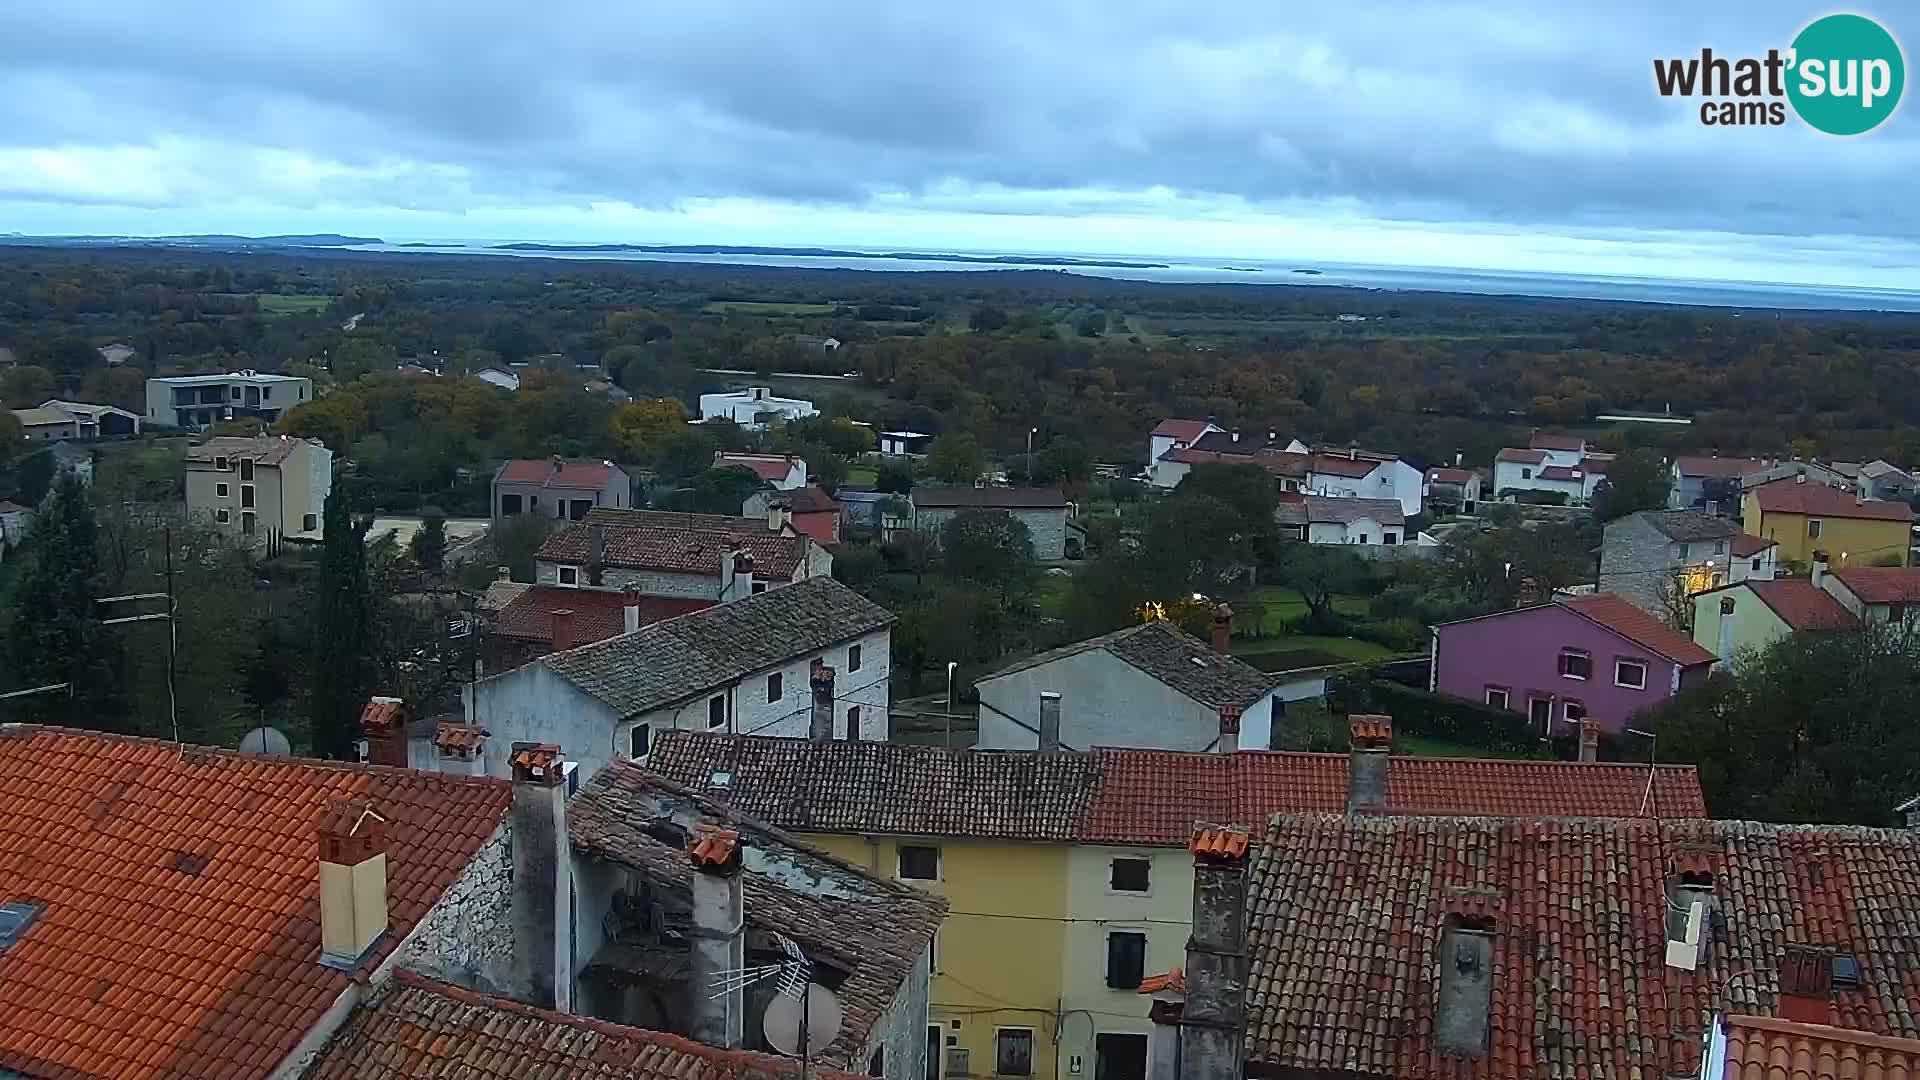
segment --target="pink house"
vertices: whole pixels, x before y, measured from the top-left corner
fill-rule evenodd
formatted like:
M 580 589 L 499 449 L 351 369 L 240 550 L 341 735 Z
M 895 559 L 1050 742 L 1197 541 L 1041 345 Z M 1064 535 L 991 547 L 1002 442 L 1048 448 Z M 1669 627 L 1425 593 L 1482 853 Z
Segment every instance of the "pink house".
M 1703 681 L 1716 658 L 1711 652 L 1617 595 L 1598 593 L 1437 625 L 1432 630 L 1430 687 L 1434 691 L 1502 708 L 1526 716 L 1543 735 L 1559 734 L 1585 716 L 1616 735 L 1628 726 L 1633 715 Z

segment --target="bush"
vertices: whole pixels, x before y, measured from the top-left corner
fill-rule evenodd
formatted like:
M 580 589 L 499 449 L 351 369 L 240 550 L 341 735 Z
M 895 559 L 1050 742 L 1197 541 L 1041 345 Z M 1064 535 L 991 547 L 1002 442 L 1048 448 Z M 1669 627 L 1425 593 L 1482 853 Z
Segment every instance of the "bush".
M 1538 754 L 1542 751 L 1541 738 L 1523 715 L 1378 679 L 1363 671 L 1329 680 L 1328 701 L 1340 713 L 1378 713 L 1392 716 L 1395 734 L 1421 736 L 1502 753 Z
M 1310 699 L 1287 703 L 1271 748 L 1277 750 L 1316 752 L 1340 752 L 1347 749 L 1349 740 L 1344 721 L 1324 705 Z
M 1511 498 L 1517 503 L 1534 505 L 1561 506 L 1567 505 L 1569 497 L 1567 492 L 1509 488 L 1500 490 L 1497 497 L 1503 499 Z
M 1423 648 L 1427 642 L 1427 629 L 1422 623 L 1412 619 L 1398 618 L 1394 619 L 1363 619 L 1350 622 L 1348 632 L 1349 636 L 1374 643 L 1397 652 L 1415 652 Z

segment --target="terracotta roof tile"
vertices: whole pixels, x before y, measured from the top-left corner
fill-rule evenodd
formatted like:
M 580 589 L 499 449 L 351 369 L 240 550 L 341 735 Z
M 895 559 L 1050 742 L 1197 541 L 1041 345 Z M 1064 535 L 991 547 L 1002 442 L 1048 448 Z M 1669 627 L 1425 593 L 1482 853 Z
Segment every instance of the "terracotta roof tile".
M 1736 557 L 1751 557 L 1777 545 L 1777 541 L 1761 538 L 1740 531 L 1730 540 L 1730 551 Z
M 1183 968 L 1177 966 L 1166 972 L 1144 978 L 1138 989 L 1139 994 L 1152 994 L 1166 992 L 1185 994 L 1186 990 L 1186 982 Z
M 1726 1053 L 1725 1080 L 1909 1080 L 1920 1077 L 1920 1040 L 1877 1035 L 1862 1031 L 1762 1017 L 1737 1015 L 1725 1017 Z
M 405 706 L 401 699 L 393 697 L 375 696 L 369 700 L 361 715 L 361 725 L 364 732 L 369 735 L 373 735 L 396 728 L 404 723 Z
M 616 467 L 603 460 L 535 459 L 518 459 L 507 462 L 496 476 L 496 483 L 523 484 L 538 484 L 544 488 L 605 489 Z
M 716 452 L 713 462 L 713 468 L 741 468 L 752 472 L 763 481 L 778 482 L 787 479 L 795 460 L 785 456 L 721 452 Z
M 1354 459 L 1335 454 L 1315 454 L 1310 458 L 1309 467 L 1310 472 L 1340 476 L 1346 478 L 1361 478 L 1370 474 L 1383 462 L 1363 455 Z
M 1858 625 L 1858 619 L 1831 594 L 1813 585 L 1806 579 L 1785 578 L 1765 581 L 1751 580 L 1742 583 L 1793 630 L 1835 629 Z
M 1584 475 L 1582 468 L 1578 466 L 1549 465 L 1540 470 L 1538 475 L 1539 479 L 1569 481 L 1582 479 Z
M 524 1080 L 565 1077 L 580 1080 L 802 1080 L 800 1062 L 767 1054 L 716 1048 L 679 1036 L 544 1010 L 399 971 L 353 1014 L 304 1075 L 307 1080 Z M 851 1073 L 814 1069 L 807 1073 L 833 1080 L 856 1080 Z
M 0 901 L 29 897 L 43 906 L 27 933 L 0 954 L 0 1068 L 40 1076 L 159 1078 L 266 1076 L 355 978 L 373 970 L 411 929 L 499 825 L 511 799 L 506 782 L 238 753 L 46 727 L 0 727 Z M 341 802 L 372 809 L 387 820 L 390 931 L 353 974 L 321 965 L 315 835 L 324 814 Z
M 1242 859 L 1246 856 L 1249 844 L 1248 830 L 1242 826 L 1195 825 L 1189 843 L 1189 851 L 1199 858 L 1217 861 L 1232 861 Z
M 572 522 L 548 538 L 535 553 L 539 561 L 585 565 L 592 553 L 592 525 L 604 526 L 604 557 L 606 566 L 714 576 L 720 576 L 722 557 L 741 548 L 753 555 L 757 577 L 789 580 L 805 562 L 811 541 L 803 535 L 784 535 L 769 530 L 766 519 L 635 510 L 595 509 L 584 522 Z
M 1837 990 L 1830 1008 L 1835 1025 L 1908 1038 L 1920 1035 L 1920 971 L 1910 962 L 1920 919 L 1920 836 L 1902 831 L 1701 821 L 1276 816 L 1256 850 L 1249 885 L 1248 1071 L 1267 1076 L 1389 1076 L 1406 1080 L 1534 1080 L 1539 1077 L 1697 1076 L 1703 1032 L 1717 1010 L 1765 1014 L 1778 1008 L 1780 958 L 1786 943 L 1838 944 L 1860 961 L 1860 988 Z M 1448 905 L 1464 895 L 1495 901 L 1489 1044 L 1483 1057 L 1466 1060 L 1441 1053 L 1433 1035 Z M 1691 971 L 1664 964 L 1671 852 L 1701 849 L 1714 860 L 1715 917 L 1700 964 Z
M 739 835 L 737 830 L 709 827 L 696 830 L 688 850 L 694 864 L 719 866 L 727 863 L 738 849 Z
M 222 457 L 237 460 L 246 458 L 265 465 L 280 465 L 302 442 L 317 443 L 317 440 L 302 440 L 284 436 L 261 435 L 252 437 L 222 436 L 211 438 L 205 442 L 188 448 L 183 456 L 184 460 L 197 463 L 211 463 Z
M 1446 467 L 1429 469 L 1427 478 L 1430 483 L 1464 485 L 1470 483 L 1474 476 L 1470 469 Z
M 1214 426 L 1210 421 L 1178 419 L 1170 418 L 1161 421 L 1151 432 L 1151 436 L 1166 437 L 1189 442 L 1202 436 Z
M 1661 623 L 1652 615 L 1615 594 L 1600 593 L 1563 599 L 1556 601 L 1587 619 L 1659 655 L 1682 665 L 1708 663 L 1716 660 L 1715 655 L 1684 634 Z
M 494 633 L 519 640 L 551 644 L 553 613 L 562 609 L 574 611 L 572 631 L 575 646 L 595 643 L 624 633 L 627 594 L 613 590 L 542 585 L 527 588 L 501 611 L 495 622 Z M 635 594 L 641 626 L 714 606 L 714 601 L 708 600 Z
M 795 514 L 824 513 L 837 513 L 840 505 L 821 488 L 812 483 L 804 487 L 776 494 L 770 497 L 771 505 L 783 505 Z
M 1802 482 L 1795 478 L 1777 480 L 1754 487 L 1751 491 L 1762 513 L 1785 513 L 1827 518 L 1877 520 L 1911 522 L 1914 516 L 1911 506 L 1903 502 L 1859 499 L 1854 495 L 1818 482 Z
M 435 734 L 435 744 L 440 750 L 464 755 L 479 750 L 484 744 L 484 740 L 491 734 L 486 729 L 459 723 L 443 723 L 438 724 Z
M 1354 746 L 1375 745 L 1385 748 L 1391 746 L 1392 736 L 1392 722 L 1390 716 L 1375 714 L 1350 714 L 1348 718 L 1350 739 Z
M 1835 578 L 1864 603 L 1872 604 L 1912 602 L 1920 599 L 1920 568 L 1908 567 L 1855 567 L 1831 571 Z
M 1547 454 L 1543 451 L 1509 448 L 1502 448 L 1495 456 L 1494 461 L 1523 464 L 1541 464 L 1547 460 Z

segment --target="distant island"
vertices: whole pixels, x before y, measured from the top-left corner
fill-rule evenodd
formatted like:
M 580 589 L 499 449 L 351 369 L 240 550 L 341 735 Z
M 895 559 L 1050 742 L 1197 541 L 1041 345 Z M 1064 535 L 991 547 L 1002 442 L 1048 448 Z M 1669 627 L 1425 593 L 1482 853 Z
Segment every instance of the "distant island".
M 949 262 L 976 264 L 1147 269 L 1167 269 L 1170 265 L 1162 263 L 1092 259 L 1057 256 L 1021 256 L 1005 255 L 987 256 L 910 252 L 866 252 L 840 249 L 707 245 L 651 245 L 608 243 L 596 244 L 551 244 L 532 242 L 516 242 L 493 245 L 494 250 L 542 252 L 629 252 L 664 254 L 817 257 Z
M 73 236 L 0 236 L 0 243 L 25 246 L 155 246 L 227 249 L 340 247 L 382 244 L 380 238 L 347 236 L 339 234 L 287 234 L 256 237 L 222 234 L 197 234 L 155 237 L 79 235 Z
M 1264 272 L 1262 269 L 1249 267 L 1227 266 L 1217 268 L 1227 272 L 1250 273 L 1260 273 Z
M 1317 276 L 1323 274 L 1321 270 L 1306 268 L 1299 268 L 1291 271 L 1296 274 L 1309 275 Z

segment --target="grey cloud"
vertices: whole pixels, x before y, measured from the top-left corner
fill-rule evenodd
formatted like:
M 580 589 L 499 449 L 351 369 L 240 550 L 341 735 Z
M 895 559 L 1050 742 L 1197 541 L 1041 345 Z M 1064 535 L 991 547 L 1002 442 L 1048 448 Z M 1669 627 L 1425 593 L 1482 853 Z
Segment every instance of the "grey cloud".
M 1710 46 L 1733 54 L 1783 44 L 1811 12 L 1796 3 L 1527 3 L 1174 3 L 1170 2 L 776 3 L 276 2 L 237 4 L 17 0 L 0 8 L 0 149 L 144 146 L 167 137 L 198 148 L 177 166 L 191 175 L 160 199 L 317 198 L 298 183 L 264 174 L 252 151 L 295 151 L 358 171 L 338 181 L 332 197 L 358 205 L 472 207 L 609 200 L 657 207 L 681 198 L 734 196 L 860 205 L 881 193 L 1164 188 L 1256 208 L 1301 199 L 1351 199 L 1384 218 L 1920 238 L 1920 210 L 1905 193 L 1920 161 L 1920 124 L 1910 106 L 1871 138 L 1840 142 L 1798 128 L 1720 131 L 1699 126 L 1692 106 L 1653 95 L 1650 59 Z M 99 198 L 45 183 L 21 192 L 0 179 L 0 192 L 47 200 Z M 1920 41 L 1920 18 L 1894 30 Z

